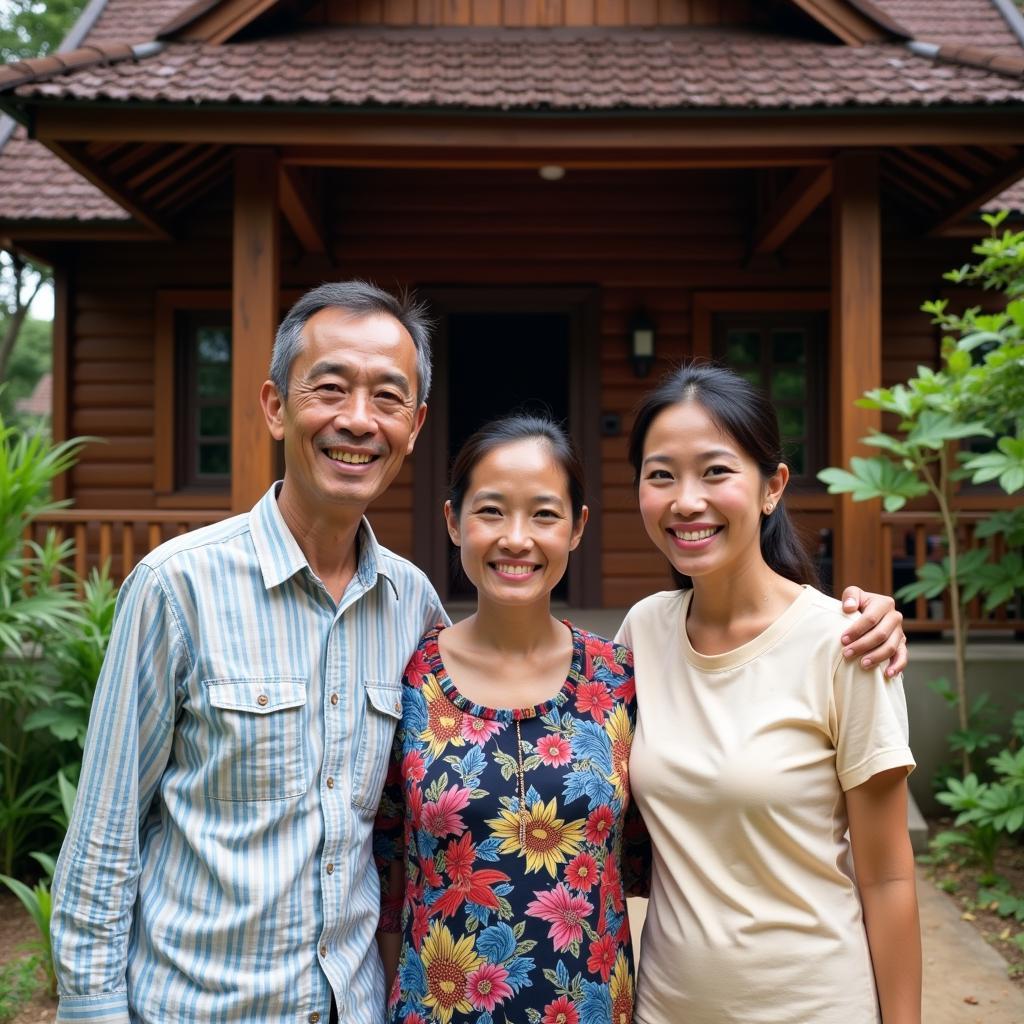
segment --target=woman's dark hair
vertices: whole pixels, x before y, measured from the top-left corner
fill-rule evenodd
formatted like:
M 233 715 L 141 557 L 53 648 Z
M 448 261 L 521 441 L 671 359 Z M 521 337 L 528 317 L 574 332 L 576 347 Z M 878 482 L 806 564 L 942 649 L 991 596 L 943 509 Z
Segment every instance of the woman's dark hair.
M 539 440 L 547 445 L 554 459 L 565 473 L 574 523 L 579 522 L 584 502 L 584 471 L 578 451 L 564 428 L 553 419 L 535 414 L 514 414 L 488 422 L 467 439 L 454 459 L 450 475 L 448 497 L 455 515 L 459 517 L 473 470 L 484 457 L 496 449 L 508 444 L 528 440 Z
M 688 363 L 666 376 L 656 388 L 645 397 L 637 412 L 629 441 L 628 456 L 634 471 L 635 484 L 639 486 L 645 441 L 651 425 L 660 413 L 677 404 L 692 401 L 700 405 L 719 428 L 736 442 L 746 455 L 754 461 L 766 481 L 784 461 L 777 416 L 766 394 L 729 368 L 711 363 Z M 781 501 L 770 515 L 762 515 L 760 523 L 760 541 L 762 554 L 769 567 L 782 576 L 798 583 L 818 584 L 817 573 Z M 691 579 L 673 568 L 672 575 L 679 588 L 692 586 Z

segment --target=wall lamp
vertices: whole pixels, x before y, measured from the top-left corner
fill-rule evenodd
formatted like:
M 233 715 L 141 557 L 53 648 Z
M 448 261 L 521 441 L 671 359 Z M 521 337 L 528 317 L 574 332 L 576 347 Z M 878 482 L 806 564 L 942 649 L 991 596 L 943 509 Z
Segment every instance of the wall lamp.
M 644 377 L 649 374 L 655 357 L 655 325 L 645 310 L 639 309 L 632 314 L 629 323 L 629 356 L 635 377 Z

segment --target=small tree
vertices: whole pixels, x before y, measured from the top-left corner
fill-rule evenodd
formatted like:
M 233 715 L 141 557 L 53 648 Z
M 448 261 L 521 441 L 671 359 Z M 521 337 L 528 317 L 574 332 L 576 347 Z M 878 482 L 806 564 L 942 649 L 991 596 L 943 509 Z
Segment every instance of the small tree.
M 961 549 L 954 498 L 958 480 L 969 478 L 974 484 L 995 480 L 1008 495 L 1024 489 L 1024 237 L 1024 232 L 998 231 L 1007 213 L 984 217 L 993 234 L 972 249 L 980 260 L 944 275 L 948 280 L 1002 292 L 1007 301 L 1003 312 L 985 314 L 976 306 L 959 315 L 949 312 L 947 299 L 927 303 L 922 307 L 943 330 L 941 370 L 919 367 L 917 376 L 898 386 L 869 390 L 856 404 L 894 415 L 899 420 L 895 433 L 874 432 L 862 441 L 881 450 L 879 456 L 851 459 L 850 469 L 830 468 L 818 474 L 832 493 L 852 493 L 854 500 L 881 498 L 886 511 L 898 511 L 909 499 L 930 495 L 936 500 L 947 554 L 940 563 L 929 562 L 918 570 L 918 579 L 898 592 L 899 598 L 938 597 L 948 590 L 954 639 L 955 695 L 960 728 L 952 740 L 961 752 L 965 776 L 970 770 L 970 756 L 981 740 L 970 731 L 965 654 L 968 629 L 962 605 L 980 595 L 988 612 L 1011 600 L 1024 586 L 1024 564 L 1020 550 L 1024 535 L 1024 510 L 1016 509 L 989 517 L 974 533 L 982 545 L 966 552 Z M 992 449 L 981 453 L 959 450 L 964 439 L 995 438 Z M 995 540 L 1001 536 L 1009 551 L 996 559 Z

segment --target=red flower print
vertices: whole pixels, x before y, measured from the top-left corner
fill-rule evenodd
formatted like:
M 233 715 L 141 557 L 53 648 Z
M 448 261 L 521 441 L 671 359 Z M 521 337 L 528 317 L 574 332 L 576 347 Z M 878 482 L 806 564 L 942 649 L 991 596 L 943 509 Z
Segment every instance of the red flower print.
M 508 875 L 494 869 L 482 869 L 474 871 L 472 867 L 476 852 L 469 833 L 465 832 L 461 840 L 452 840 L 445 850 L 446 870 L 452 881 L 446 892 L 431 905 L 429 915 L 440 914 L 446 917 L 451 916 L 467 901 L 495 910 L 499 908 L 498 896 L 492 890 L 493 885 L 510 880 Z
M 599 880 L 599 868 L 594 858 L 586 853 L 580 853 L 566 867 L 565 876 L 569 886 L 580 891 L 589 891 Z
M 614 819 L 611 809 L 608 805 L 601 805 L 591 812 L 587 819 L 586 830 L 586 836 L 588 841 L 596 845 L 601 845 L 605 843 L 612 830 Z
M 414 1011 L 403 1018 L 404 1024 L 427 1024 L 425 1018 L 417 1012 Z
M 615 858 L 609 856 L 605 862 L 601 880 L 603 888 L 607 888 L 613 904 L 613 909 L 620 914 L 625 908 L 622 885 L 620 876 Z
M 604 682 L 587 682 L 580 683 L 576 693 L 576 705 L 581 714 L 589 713 L 597 724 L 603 724 L 605 713 L 611 710 L 614 704 L 613 698 Z
M 443 883 L 442 877 L 438 871 L 432 857 L 423 857 L 422 855 L 418 858 L 421 871 L 427 884 L 435 888 L 440 887 Z
M 454 787 L 443 791 L 436 801 L 424 804 L 422 811 L 422 828 L 432 835 L 443 838 L 451 833 L 461 834 L 467 828 L 459 812 L 467 807 L 470 799 L 470 791 L 464 788 Z
M 513 994 L 513 990 L 507 983 L 508 971 L 499 965 L 485 962 L 467 977 L 467 995 L 470 1002 L 475 1009 L 491 1013 L 498 1004 Z
M 423 803 L 423 794 L 421 789 L 417 786 L 409 786 L 406 791 L 406 798 L 408 809 L 408 819 L 411 823 L 412 829 L 417 829 L 421 827 L 421 823 Z
M 401 778 L 408 781 L 419 782 L 423 780 L 425 773 L 425 767 L 422 755 L 419 751 L 413 750 L 406 754 L 401 765 Z
M 614 963 L 617 951 L 617 944 L 614 937 L 610 935 L 604 935 L 590 944 L 590 953 L 587 963 L 588 970 L 601 976 L 603 982 L 608 983 Z
M 430 664 L 423 649 L 418 649 L 413 655 L 406 668 L 405 681 L 415 689 L 421 688 L 424 677 L 431 673 Z
M 593 905 L 581 896 L 574 896 L 561 882 L 555 889 L 545 892 L 535 892 L 536 899 L 530 902 L 526 908 L 527 914 L 550 923 L 548 937 L 552 939 L 555 951 L 565 951 L 572 943 L 581 941 L 583 933 L 582 922 L 593 911 Z
M 636 693 L 635 676 L 631 674 L 627 678 L 617 685 L 614 689 L 614 695 L 627 703 L 635 701 L 636 697 Z
M 424 888 L 422 884 L 413 880 L 412 878 L 407 878 L 404 897 L 404 906 L 414 906 L 423 900 Z
M 594 638 L 587 645 L 588 654 L 594 659 L 599 659 L 603 665 L 615 675 L 621 675 L 625 670 L 623 664 L 615 659 L 615 642 L 599 640 Z
M 579 1024 L 579 1016 L 574 1004 L 565 996 L 561 996 L 546 1006 L 542 1020 L 542 1024 Z
M 492 737 L 501 733 L 504 727 L 502 723 L 494 720 L 463 713 L 460 730 L 462 738 L 481 747 Z
M 546 765 L 552 767 L 559 767 L 569 764 L 572 760 L 572 750 L 571 743 L 563 736 L 556 734 L 547 734 L 536 743 L 536 752 L 542 762 Z
M 429 920 L 428 909 L 425 905 L 421 904 L 414 907 L 412 920 L 411 933 L 415 949 L 418 951 L 429 930 Z

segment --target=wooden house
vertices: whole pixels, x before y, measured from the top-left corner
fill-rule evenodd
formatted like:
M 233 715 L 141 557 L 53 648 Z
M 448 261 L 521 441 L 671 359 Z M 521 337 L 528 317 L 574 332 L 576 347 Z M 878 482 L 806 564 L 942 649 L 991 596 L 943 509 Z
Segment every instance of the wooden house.
M 449 453 L 482 418 L 532 400 L 568 421 L 589 466 L 592 519 L 563 596 L 574 605 L 621 607 L 666 584 L 665 566 L 642 532 L 624 448 L 632 409 L 659 372 L 685 356 L 719 356 L 771 389 L 789 443 L 795 479 L 787 499 L 836 579 L 886 589 L 931 555 L 932 516 L 926 506 L 897 517 L 825 493 L 814 472 L 847 460 L 876 419 L 852 403 L 865 388 L 898 381 L 938 358 L 938 337 L 919 304 L 943 292 L 942 272 L 966 260 L 984 204 L 1024 206 L 1017 180 L 1024 172 L 1024 19 L 1010 0 L 194 0 L 92 0 L 60 54 L 0 67 L 0 107 L 11 116 L 0 153 L 0 238 L 54 266 L 56 285 L 53 415 L 55 436 L 99 435 L 61 488 L 83 553 L 112 559 L 116 576 L 161 536 L 250 507 L 281 468 L 256 402 L 280 314 L 302 291 L 324 280 L 361 276 L 387 287 L 414 287 L 431 302 L 438 322 L 435 384 L 427 430 L 398 481 L 371 512 L 380 540 L 419 562 L 451 597 L 440 512 Z M 984 511 L 1001 502 L 996 494 L 964 491 L 963 508 Z M 917 603 L 916 625 L 933 629 L 944 615 Z

